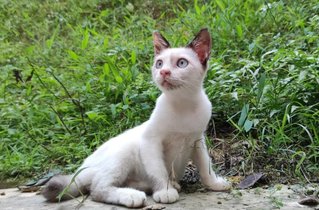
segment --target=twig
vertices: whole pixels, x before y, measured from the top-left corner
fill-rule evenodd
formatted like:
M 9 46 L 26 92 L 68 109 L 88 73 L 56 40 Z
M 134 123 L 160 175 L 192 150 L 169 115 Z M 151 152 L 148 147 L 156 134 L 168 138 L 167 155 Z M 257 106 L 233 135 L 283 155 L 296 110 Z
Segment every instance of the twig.
M 81 104 L 79 100 L 73 98 L 65 86 L 55 75 L 52 71 L 46 71 L 51 74 L 54 78 L 61 86 L 64 90 L 65 92 L 71 100 L 74 105 L 79 108 L 81 117 L 81 120 L 84 127 L 85 133 L 86 131 L 86 124 L 84 119 L 84 115 L 85 109 Z
M 212 117 L 213 131 L 211 131 L 211 134 L 215 140 L 217 137 L 216 129 L 214 120 Z
M 34 73 L 39 81 L 40 81 L 41 85 L 55 97 L 55 98 L 60 99 L 58 96 L 56 96 L 54 92 L 50 90 L 42 80 L 36 71 L 34 66 L 28 58 L 28 60 L 29 64 L 32 68 L 34 72 Z
M 72 133 L 65 123 L 64 123 L 63 119 L 55 109 L 50 105 L 49 104 L 50 107 L 53 111 L 58 117 L 67 131 L 71 134 L 72 134 Z
M 268 14 L 268 10 L 270 14 L 274 21 L 274 22 L 278 28 L 278 23 L 275 17 L 272 12 L 268 2 L 267 0 L 265 2 L 267 6 L 267 12 Z

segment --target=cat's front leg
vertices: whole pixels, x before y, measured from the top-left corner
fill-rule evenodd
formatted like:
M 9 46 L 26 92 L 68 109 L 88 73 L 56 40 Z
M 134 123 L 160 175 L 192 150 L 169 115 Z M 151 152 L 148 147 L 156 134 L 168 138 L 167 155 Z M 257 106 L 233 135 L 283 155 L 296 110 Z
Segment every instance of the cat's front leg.
M 194 164 L 196 165 L 199 171 L 200 176 L 202 184 L 206 186 L 208 189 L 216 191 L 225 191 L 230 190 L 231 186 L 231 184 L 221 177 L 217 177 L 211 166 L 211 162 L 206 146 L 205 139 L 204 141 L 204 136 L 202 136 L 201 140 L 196 141 L 194 146 L 193 157 Z
M 152 183 L 153 194 L 153 198 L 155 202 L 164 203 L 171 203 L 176 202 L 179 198 L 178 192 L 174 187 L 172 182 L 169 180 L 169 176 L 164 161 L 162 144 L 159 141 L 147 139 L 149 140 L 143 140 L 140 147 L 140 151 L 141 159 L 143 163 L 145 170 Z

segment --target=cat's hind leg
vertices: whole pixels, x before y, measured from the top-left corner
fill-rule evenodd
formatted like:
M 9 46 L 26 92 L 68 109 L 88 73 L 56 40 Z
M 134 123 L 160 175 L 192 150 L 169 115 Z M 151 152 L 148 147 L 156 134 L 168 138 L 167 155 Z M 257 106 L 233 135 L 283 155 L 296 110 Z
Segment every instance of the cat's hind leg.
M 146 193 L 132 188 L 125 188 L 120 186 L 126 181 L 128 175 L 127 171 L 122 171 L 114 170 L 108 173 L 100 173 L 95 176 L 92 183 L 91 190 L 91 195 L 93 200 L 95 201 L 112 204 L 121 205 L 131 208 L 143 207 L 146 203 Z
M 200 176 L 202 184 L 205 185 L 208 189 L 216 191 L 226 191 L 230 190 L 231 186 L 231 184 L 224 179 L 224 178 L 216 176 L 215 172 L 213 171 L 211 163 L 204 139 L 204 137 L 202 137 L 202 139 L 196 142 L 194 146 L 193 157 L 194 164 L 196 165 L 199 171 Z

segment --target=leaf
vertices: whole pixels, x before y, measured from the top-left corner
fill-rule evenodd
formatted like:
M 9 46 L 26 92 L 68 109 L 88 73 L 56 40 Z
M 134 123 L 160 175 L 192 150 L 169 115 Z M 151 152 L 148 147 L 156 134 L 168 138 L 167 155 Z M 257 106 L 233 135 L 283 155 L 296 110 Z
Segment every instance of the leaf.
M 250 131 L 253 125 L 253 121 L 251 121 L 247 119 L 244 124 L 244 128 L 246 132 Z
M 215 0 L 219 8 L 223 11 L 225 10 L 225 5 L 223 1 L 221 0 Z
M 98 113 L 97 113 L 93 111 L 89 111 L 85 113 L 88 117 L 90 120 L 94 120 L 98 117 Z
M 303 198 L 297 202 L 300 204 L 303 205 L 311 206 L 315 206 L 319 204 L 319 200 L 313 196 L 309 196 L 304 198 Z
M 105 17 L 109 15 L 109 10 L 103 10 L 100 14 L 101 17 Z
M 92 92 L 92 90 L 90 82 L 88 81 L 85 86 L 85 90 L 88 92 Z
M 279 110 L 271 110 L 270 115 L 269 113 L 269 117 L 271 117 L 275 114 L 281 111 Z
M 265 85 L 266 77 L 265 73 L 262 73 L 259 79 L 258 83 L 258 87 L 257 100 L 259 104 L 261 98 L 262 97 Z
M 119 68 L 114 64 L 117 62 L 110 59 L 107 59 L 107 63 L 109 68 L 109 71 L 110 69 L 117 83 L 121 83 L 123 82 L 123 78 L 121 76 L 119 72 Z M 103 66 L 107 68 L 107 66 L 105 65 Z
M 112 115 L 114 117 L 116 114 L 116 105 L 115 104 L 111 104 L 110 106 Z
M 238 123 L 237 123 L 240 127 L 244 125 L 245 120 L 247 119 L 249 108 L 249 104 L 244 104 L 243 108 L 242 108 L 240 117 Z
M 252 122 L 253 120 L 253 124 L 256 128 L 256 125 L 258 125 L 260 121 L 259 119 L 253 119 Z
M 116 82 L 121 83 L 123 82 L 123 80 L 118 71 L 116 70 L 118 69 L 112 68 L 111 69 L 113 74 L 116 81 Z
M 308 72 L 304 70 L 299 73 L 298 82 L 301 82 L 303 79 L 304 81 L 308 73 Z
M 108 46 L 109 41 L 107 37 L 105 37 L 103 41 L 103 47 L 106 49 Z
M 252 174 L 248 176 L 243 180 L 239 183 L 238 187 L 241 189 L 246 189 L 255 185 L 264 175 L 263 173 L 255 173 L 253 174 Z
M 89 38 L 89 32 L 87 28 L 84 33 L 81 45 L 81 49 L 86 49 L 88 44 Z
M 110 69 L 108 64 L 106 62 L 103 67 L 103 71 L 104 75 L 107 75 L 107 77 L 110 73 Z
M 72 59 L 74 60 L 78 60 L 79 56 L 73 51 L 71 50 L 67 50 L 67 52 Z
M 197 15 L 200 15 L 201 14 L 201 10 L 199 6 L 198 5 L 198 0 L 195 0 L 194 3 L 194 7 Z
M 293 105 L 291 107 L 290 113 L 293 113 L 295 110 L 299 108 L 299 106 Z
M 253 52 L 253 51 L 256 46 L 257 45 L 253 42 L 250 44 L 249 44 L 248 48 L 249 52 Z
M 135 64 L 136 62 L 136 52 L 134 51 L 132 51 L 131 56 L 131 60 L 132 64 Z
M 231 94 L 233 98 L 237 100 L 238 101 L 239 100 L 238 97 L 238 92 L 232 92 Z
M 51 49 L 55 39 L 57 33 L 59 29 L 59 27 L 58 27 L 54 30 L 53 34 L 50 39 L 46 40 L 46 44 L 49 50 L 50 49 Z
M 53 45 L 54 39 L 51 38 L 51 39 L 46 40 L 46 44 L 49 49 L 51 49 L 52 45 Z
M 161 210 L 166 208 L 166 207 L 160 204 L 151 204 L 153 205 L 149 205 L 143 208 L 142 210 Z
M 237 25 L 236 26 L 236 30 L 239 37 L 241 40 L 243 37 L 243 32 L 242 28 L 240 24 L 239 24 Z
M 264 57 L 273 53 L 279 52 L 278 51 L 278 49 L 276 49 L 268 51 L 261 56 L 262 59 L 264 59 Z

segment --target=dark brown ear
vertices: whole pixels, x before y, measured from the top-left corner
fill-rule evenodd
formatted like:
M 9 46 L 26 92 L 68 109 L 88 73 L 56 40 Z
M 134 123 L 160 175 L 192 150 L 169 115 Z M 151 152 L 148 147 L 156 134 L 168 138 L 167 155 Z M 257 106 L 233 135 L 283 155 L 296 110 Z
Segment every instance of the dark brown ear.
M 191 42 L 185 47 L 188 47 L 194 50 L 198 56 L 199 59 L 202 64 L 202 65 L 206 66 L 210 55 L 211 45 L 211 38 L 207 28 L 203 28 L 205 29 L 201 29 L 200 31 Z
M 153 33 L 154 52 L 156 56 L 157 55 L 161 52 L 161 51 L 170 47 L 170 45 L 168 41 L 158 32 L 157 31 Z

